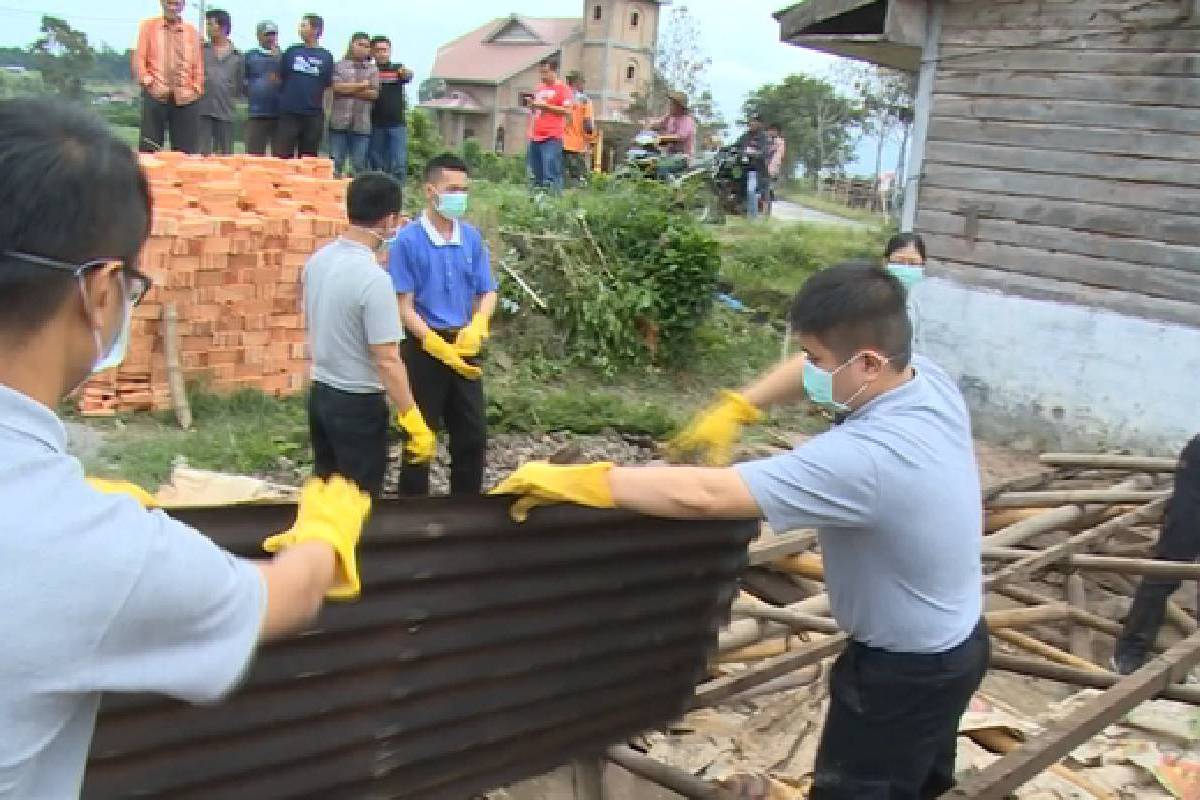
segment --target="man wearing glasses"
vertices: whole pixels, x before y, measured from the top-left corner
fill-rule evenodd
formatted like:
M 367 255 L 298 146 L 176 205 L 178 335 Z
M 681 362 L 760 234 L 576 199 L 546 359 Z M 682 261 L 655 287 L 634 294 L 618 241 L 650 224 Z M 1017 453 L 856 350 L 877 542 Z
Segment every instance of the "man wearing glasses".
M 67 453 L 65 429 L 53 409 L 93 372 L 119 365 L 127 346 L 131 315 L 151 283 L 134 265 L 150 228 L 149 186 L 132 153 L 91 113 L 45 100 L 0 100 L 0 322 L 0 564 L 0 637 L 7 655 L 0 659 L 0 798 L 57 798 L 78 796 L 101 691 L 156 692 L 195 702 L 215 701 L 236 687 L 259 642 L 297 631 L 314 617 L 325 597 L 352 599 L 360 591 L 354 551 L 370 500 L 342 477 L 313 481 L 303 489 L 294 527 L 263 542 L 273 559 L 257 561 L 236 558 L 193 529 L 143 505 L 150 497 L 136 488 L 108 483 L 105 494 L 85 479 L 79 462 Z

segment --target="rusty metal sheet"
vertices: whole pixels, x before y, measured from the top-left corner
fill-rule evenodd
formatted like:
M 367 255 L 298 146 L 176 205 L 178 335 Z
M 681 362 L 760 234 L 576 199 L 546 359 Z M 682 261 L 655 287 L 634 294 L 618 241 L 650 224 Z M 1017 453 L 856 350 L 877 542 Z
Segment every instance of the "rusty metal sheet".
M 360 550 L 364 597 L 355 604 L 328 604 L 310 633 L 262 648 L 239 690 L 224 703 L 200 708 L 153 696 L 112 695 L 101 707 L 83 797 L 262 798 L 461 798 L 541 772 L 678 717 L 685 709 L 727 613 L 756 523 L 667 521 L 573 507 L 539 508 L 523 526 L 509 522 L 505 500 L 441 498 L 377 503 Z M 237 506 L 176 514 L 236 553 L 254 557 L 263 538 L 290 525 L 295 509 L 289 506 Z

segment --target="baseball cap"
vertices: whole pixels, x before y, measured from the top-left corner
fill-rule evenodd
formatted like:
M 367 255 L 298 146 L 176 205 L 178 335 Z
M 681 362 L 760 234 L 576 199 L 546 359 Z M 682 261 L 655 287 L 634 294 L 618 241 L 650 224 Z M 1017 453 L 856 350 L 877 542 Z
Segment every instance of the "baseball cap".
M 261 21 L 256 28 L 258 36 L 267 33 L 278 33 L 279 30 L 277 25 L 271 21 Z

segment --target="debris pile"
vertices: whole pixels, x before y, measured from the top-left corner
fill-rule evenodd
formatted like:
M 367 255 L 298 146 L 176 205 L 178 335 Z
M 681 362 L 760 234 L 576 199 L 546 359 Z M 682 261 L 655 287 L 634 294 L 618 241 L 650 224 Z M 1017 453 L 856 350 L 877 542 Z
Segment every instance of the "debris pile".
M 1140 575 L 1200 578 L 1199 565 L 1155 561 L 1148 558 L 1171 487 L 1174 459 L 1099 455 L 1047 454 L 1039 471 L 993 485 L 984 490 L 985 538 L 983 549 L 988 624 L 994 641 L 991 671 L 959 729 L 960 797 L 1081 798 L 1200 797 L 1200 688 L 1180 681 L 1200 657 L 1191 591 L 1179 606 L 1172 602 L 1155 650 L 1163 656 L 1127 679 L 1109 671 L 1113 645 Z M 839 652 L 844 638 L 830 617 L 817 538 L 813 531 L 777 536 L 766 530 L 754 547 L 730 623 L 722 633 L 710 681 L 698 688 L 693 712 L 668 731 L 649 734 L 634 746 L 683 775 L 701 777 L 732 796 L 781 800 L 805 797 L 827 698 L 824 676 L 828 660 Z
M 329 159 L 308 158 L 291 160 L 239 156 L 200 158 L 167 152 L 140 157 L 150 183 L 154 210 L 153 227 L 138 266 L 154 280 L 155 288 L 135 313 L 127 358 L 120 368 L 93 378 L 80 395 L 80 410 L 84 415 L 101 416 L 124 412 L 171 408 L 170 371 L 178 370 L 182 379 L 204 379 L 213 388 L 225 390 L 252 388 L 279 396 L 301 390 L 307 374 L 307 356 L 301 308 L 301 269 L 310 254 L 345 228 L 345 182 L 333 178 Z M 167 308 L 174 308 L 178 321 L 170 337 L 164 319 Z M 173 348 L 177 359 L 167 358 Z

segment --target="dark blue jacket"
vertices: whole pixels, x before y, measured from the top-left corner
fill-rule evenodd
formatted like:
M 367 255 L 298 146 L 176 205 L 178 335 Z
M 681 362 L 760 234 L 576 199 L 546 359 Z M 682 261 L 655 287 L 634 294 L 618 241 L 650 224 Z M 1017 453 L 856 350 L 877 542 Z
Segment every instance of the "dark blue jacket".
M 245 53 L 245 94 L 248 98 L 249 116 L 253 118 L 270 118 L 278 116 L 279 111 L 280 77 L 281 56 L 270 53 L 259 48 L 255 48 Z

